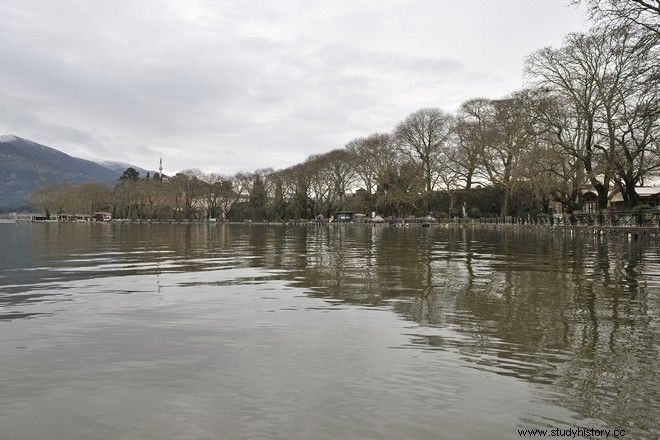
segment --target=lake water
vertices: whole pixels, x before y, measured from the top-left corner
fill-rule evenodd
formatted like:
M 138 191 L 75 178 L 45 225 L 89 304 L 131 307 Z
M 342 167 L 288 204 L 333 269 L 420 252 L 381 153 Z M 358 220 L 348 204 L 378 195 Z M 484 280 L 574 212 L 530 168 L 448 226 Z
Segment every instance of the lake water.
M 652 239 L 640 242 L 586 235 L 553 234 L 526 230 L 485 230 L 334 226 L 50 224 L 2 224 L 0 234 L 0 438 L 5 439 L 409 439 L 518 439 L 518 428 L 626 428 L 626 438 L 658 438 L 660 414 L 658 370 L 658 294 L 660 290 L 660 244 Z

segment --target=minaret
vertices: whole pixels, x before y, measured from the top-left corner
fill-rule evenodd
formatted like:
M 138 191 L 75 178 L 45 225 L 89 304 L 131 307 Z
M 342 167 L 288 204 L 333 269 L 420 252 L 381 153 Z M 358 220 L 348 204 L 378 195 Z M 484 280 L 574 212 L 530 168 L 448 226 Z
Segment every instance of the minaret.
M 162 157 L 160 158 L 159 167 L 159 178 L 162 182 L 163 178 L 163 170 L 162 161 Z

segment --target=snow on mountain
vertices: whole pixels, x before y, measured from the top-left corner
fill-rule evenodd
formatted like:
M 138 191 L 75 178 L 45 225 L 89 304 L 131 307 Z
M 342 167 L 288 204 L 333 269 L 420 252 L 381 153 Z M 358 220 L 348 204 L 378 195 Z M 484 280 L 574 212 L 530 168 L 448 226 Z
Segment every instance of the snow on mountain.
M 105 161 L 98 161 L 97 163 L 115 172 L 117 172 L 120 176 L 127 168 L 131 167 L 138 171 L 141 177 L 145 177 L 148 171 L 152 176 L 155 171 L 142 168 L 135 165 L 124 162 L 118 161 L 103 160 Z
M 28 209 L 28 196 L 38 187 L 47 186 L 62 182 L 82 183 L 87 182 L 100 182 L 110 185 L 114 185 L 121 174 L 130 165 L 121 163 L 121 169 L 104 165 L 91 161 L 71 156 L 59 150 L 13 135 L 0 135 L 0 211 L 22 208 Z M 134 167 L 143 177 L 147 171 L 138 167 Z

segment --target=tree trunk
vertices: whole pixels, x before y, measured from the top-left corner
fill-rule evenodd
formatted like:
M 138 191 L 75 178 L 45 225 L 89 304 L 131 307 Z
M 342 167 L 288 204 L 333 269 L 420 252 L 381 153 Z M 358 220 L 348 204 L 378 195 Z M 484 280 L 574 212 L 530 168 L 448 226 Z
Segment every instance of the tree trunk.
M 623 187 L 626 204 L 630 207 L 634 207 L 640 204 L 639 194 L 636 191 L 635 184 L 632 182 L 624 181 Z
M 510 215 L 509 211 L 510 193 L 510 189 L 508 188 L 504 188 L 504 192 L 502 196 L 501 205 L 501 217 L 504 219 Z
M 598 198 L 598 209 L 607 209 L 608 201 L 608 188 L 604 185 L 599 183 L 599 184 L 594 185 L 595 188 L 597 192 Z
M 465 189 L 469 191 L 471 189 L 472 181 L 472 172 L 468 172 L 466 179 Z

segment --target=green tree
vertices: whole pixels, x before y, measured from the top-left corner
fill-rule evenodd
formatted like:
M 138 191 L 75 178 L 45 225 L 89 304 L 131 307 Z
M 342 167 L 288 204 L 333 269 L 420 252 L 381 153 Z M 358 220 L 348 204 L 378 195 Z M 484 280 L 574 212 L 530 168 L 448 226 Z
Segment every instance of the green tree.
M 138 180 L 139 178 L 139 172 L 133 168 L 132 167 L 128 167 L 122 174 L 119 178 L 119 180 Z

